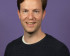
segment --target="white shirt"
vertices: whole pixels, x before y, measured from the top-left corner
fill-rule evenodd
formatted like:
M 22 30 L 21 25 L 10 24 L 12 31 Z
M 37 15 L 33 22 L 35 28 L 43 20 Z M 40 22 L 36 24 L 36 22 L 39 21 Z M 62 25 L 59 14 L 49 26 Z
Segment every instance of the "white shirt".
M 28 44 L 30 43 L 26 43 L 24 39 L 24 35 L 22 38 L 22 42 L 26 44 Z

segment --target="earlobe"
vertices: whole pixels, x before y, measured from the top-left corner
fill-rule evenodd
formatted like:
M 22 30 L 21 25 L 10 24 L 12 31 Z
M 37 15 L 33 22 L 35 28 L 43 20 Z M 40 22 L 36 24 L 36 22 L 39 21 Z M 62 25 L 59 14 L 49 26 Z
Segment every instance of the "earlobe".
M 19 20 L 20 18 L 20 13 L 18 9 L 17 14 L 18 12 Z
M 43 15 L 43 19 L 44 19 L 46 12 L 46 10 L 44 10 Z

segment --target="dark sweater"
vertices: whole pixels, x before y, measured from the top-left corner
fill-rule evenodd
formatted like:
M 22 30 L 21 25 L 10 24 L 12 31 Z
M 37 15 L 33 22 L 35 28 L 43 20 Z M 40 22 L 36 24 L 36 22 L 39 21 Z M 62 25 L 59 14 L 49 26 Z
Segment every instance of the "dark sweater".
M 13 41 L 7 45 L 6 50 L 4 56 L 69 56 L 69 52 L 66 46 L 62 43 L 56 39 L 51 36 L 47 34 L 46 35 L 41 41 L 40 41 L 36 43 L 28 45 L 22 42 L 22 36 L 19 38 Z

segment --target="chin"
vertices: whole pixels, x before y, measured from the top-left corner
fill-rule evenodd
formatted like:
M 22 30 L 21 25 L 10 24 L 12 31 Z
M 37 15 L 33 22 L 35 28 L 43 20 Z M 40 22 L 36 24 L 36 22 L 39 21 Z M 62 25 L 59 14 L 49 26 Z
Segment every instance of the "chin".
M 28 32 L 28 34 L 33 34 L 35 32 Z
M 30 34 L 31 34 L 35 33 L 34 29 L 32 32 L 32 30 L 30 31 L 25 31 Z
M 37 30 L 37 28 L 24 28 L 25 32 L 31 34 L 35 33 Z

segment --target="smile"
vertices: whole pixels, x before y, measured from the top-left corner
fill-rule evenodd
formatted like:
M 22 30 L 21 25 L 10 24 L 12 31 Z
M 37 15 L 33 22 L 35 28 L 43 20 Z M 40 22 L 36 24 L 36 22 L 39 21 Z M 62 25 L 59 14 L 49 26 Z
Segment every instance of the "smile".
M 37 23 L 35 22 L 26 22 L 27 26 L 30 27 L 35 27 L 33 26 Z
M 35 24 L 37 22 L 25 22 L 28 24 Z

